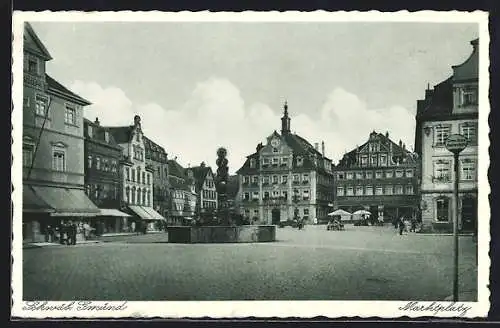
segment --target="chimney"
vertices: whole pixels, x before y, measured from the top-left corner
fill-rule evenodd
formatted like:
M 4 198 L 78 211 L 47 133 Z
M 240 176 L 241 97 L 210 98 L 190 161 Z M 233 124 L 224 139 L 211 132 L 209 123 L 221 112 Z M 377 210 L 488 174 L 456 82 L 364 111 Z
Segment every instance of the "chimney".
M 203 162 L 200 164 L 201 167 L 205 167 L 206 166 L 205 162 Z
M 402 142 L 400 138 L 399 143 L 399 147 L 402 147 Z
M 387 138 L 389 138 L 389 133 L 387 130 L 385 136 Z
M 96 124 L 98 127 L 100 124 L 99 119 L 96 117 L 94 124 Z
M 325 144 L 323 140 L 321 144 L 322 144 L 322 156 L 325 157 Z
M 134 126 L 139 126 L 140 128 L 141 120 L 141 119 L 139 115 L 135 115 L 134 118 Z
M 316 151 L 319 151 L 319 143 L 315 143 L 314 146 Z

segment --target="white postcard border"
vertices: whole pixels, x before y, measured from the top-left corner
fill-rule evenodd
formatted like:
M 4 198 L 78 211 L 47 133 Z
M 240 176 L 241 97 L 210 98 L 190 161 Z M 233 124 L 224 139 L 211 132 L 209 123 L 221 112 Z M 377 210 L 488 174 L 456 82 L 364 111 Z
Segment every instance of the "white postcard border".
M 478 201 L 479 217 L 490 217 L 490 209 L 488 197 L 490 190 L 487 173 L 489 166 L 489 131 L 488 118 L 490 109 L 488 96 L 489 92 L 489 46 L 488 13 L 479 11 L 469 12 L 450 11 L 446 12 L 425 11 L 415 12 L 401 11 L 392 13 L 375 11 L 363 12 L 327 12 L 323 11 L 307 12 L 247 12 L 237 13 L 223 12 L 211 13 L 207 11 L 169 13 L 156 11 L 146 12 L 80 12 L 76 11 L 56 12 L 47 11 L 39 12 L 24 12 L 16 11 L 13 15 L 13 75 L 12 94 L 13 108 L 12 115 L 13 161 L 11 170 L 13 187 L 12 200 L 13 204 L 12 277 L 12 316 L 27 318 L 47 318 L 76 317 L 83 318 L 166 317 L 170 318 L 197 317 L 227 318 L 242 317 L 295 317 L 310 318 L 321 316 L 332 318 L 339 317 L 376 317 L 391 318 L 403 316 L 413 318 L 425 316 L 448 317 L 460 316 L 459 311 L 436 310 L 435 302 L 418 302 L 419 306 L 424 306 L 424 311 L 408 311 L 404 309 L 411 300 L 402 302 L 398 301 L 205 301 L 125 302 L 93 302 L 94 305 L 123 306 L 123 310 L 101 310 L 85 311 L 81 304 L 65 302 L 50 302 L 45 306 L 60 306 L 62 310 L 30 310 L 30 304 L 22 301 L 22 186 L 22 158 L 15 154 L 22 154 L 22 114 L 23 72 L 22 68 L 23 26 L 24 21 L 76 21 L 83 22 L 112 21 L 143 22 L 147 21 L 196 22 L 226 21 L 251 22 L 319 22 L 427 22 L 478 23 L 480 42 L 479 134 L 478 179 Z M 490 292 L 488 288 L 490 263 L 488 252 L 490 243 L 489 220 L 479 220 L 478 225 L 478 302 L 460 302 L 456 304 L 469 308 L 463 316 L 469 318 L 486 316 L 488 312 Z M 449 306 L 451 302 L 437 302 L 444 307 Z

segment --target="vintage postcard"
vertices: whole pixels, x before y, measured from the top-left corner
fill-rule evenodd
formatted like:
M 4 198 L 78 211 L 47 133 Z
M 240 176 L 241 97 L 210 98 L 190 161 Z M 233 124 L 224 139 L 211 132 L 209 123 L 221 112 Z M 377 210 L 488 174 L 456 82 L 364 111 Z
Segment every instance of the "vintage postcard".
M 487 12 L 241 12 L 13 12 L 13 165 L 12 316 L 20 318 L 105 318 L 138 317 L 190 318 L 298 317 L 463 318 L 485 317 L 489 309 L 489 276 L 490 208 L 488 198 L 489 33 Z

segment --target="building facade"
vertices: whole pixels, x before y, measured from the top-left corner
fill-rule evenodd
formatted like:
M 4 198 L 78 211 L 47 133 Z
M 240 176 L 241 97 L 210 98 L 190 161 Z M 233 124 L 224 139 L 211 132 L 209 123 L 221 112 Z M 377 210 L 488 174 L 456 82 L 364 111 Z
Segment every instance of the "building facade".
M 95 230 L 98 235 L 108 233 L 116 233 L 123 232 L 126 226 L 125 219 L 128 215 L 120 211 L 121 203 L 121 185 L 120 162 L 122 158 L 122 148 L 117 144 L 112 135 L 106 128 L 101 126 L 98 118 L 93 122 L 84 118 L 84 148 L 85 168 L 85 191 L 87 195 L 101 210 L 100 214 L 91 220 L 91 225 Z
M 324 142 L 320 153 L 317 143 L 315 148 L 306 140 L 290 130 L 291 120 L 288 114 L 288 107 L 285 102 L 284 109 L 284 114 L 281 119 L 282 123 L 281 134 L 275 131 L 267 138 L 265 145 L 261 143 L 256 147 L 256 152 L 248 156 L 244 164 L 237 172 L 239 179 L 239 189 L 241 193 L 240 213 L 252 223 L 273 224 L 299 217 L 313 223 L 314 219 L 325 220 L 331 208 L 333 197 L 332 187 L 333 183 L 332 162 L 324 154 Z
M 146 158 L 146 165 L 152 167 L 153 171 L 153 206 L 156 211 L 166 218 L 168 217 L 168 192 L 169 188 L 168 183 L 168 169 L 167 154 L 164 148 L 160 146 L 147 137 L 144 137 L 144 142 Z
M 100 210 L 89 200 L 84 191 L 84 163 L 83 110 L 90 102 L 73 93 L 47 74 L 45 70 L 46 62 L 53 59 L 30 25 L 26 23 L 24 28 L 23 107 L 23 241 L 43 241 L 49 226 L 54 228 L 65 220 L 81 222 L 85 218 L 95 216 Z
M 415 147 L 422 160 L 421 202 L 422 218 L 425 229 L 439 231 L 452 231 L 453 217 L 458 209 L 459 219 L 459 229 L 463 231 L 475 231 L 477 222 L 477 203 L 478 123 L 478 53 L 479 39 L 471 41 L 472 52 L 462 64 L 453 67 L 453 75 L 430 90 L 426 90 L 425 98 L 417 101 Z M 459 164 L 459 208 L 455 209 L 455 201 L 453 193 L 454 183 L 454 163 L 453 154 L 445 148 L 445 142 L 450 134 L 462 134 L 468 139 L 468 145 L 465 150 L 460 153 Z
M 418 180 L 419 172 L 418 157 L 413 153 L 407 150 L 405 145 L 401 141 L 397 144 L 390 140 L 388 131 L 385 135 L 373 131 L 364 144 L 345 154 L 334 169 L 335 177 L 335 193 L 334 208 L 342 209 L 352 213 L 358 210 L 365 210 L 369 211 L 373 220 L 380 220 L 386 222 L 392 221 L 402 216 L 409 218 L 417 218 L 419 201 L 418 192 Z
M 215 186 L 214 179 L 214 175 L 212 169 L 203 162 L 199 165 L 201 166 L 191 167 L 186 169 L 187 175 L 193 177 L 195 182 L 195 190 L 197 197 L 195 208 L 195 214 L 199 219 L 203 216 L 213 216 L 216 214 L 218 206 L 218 197 Z
M 172 160 L 168 160 L 169 180 L 169 185 L 170 189 L 169 194 L 169 210 L 168 225 L 186 225 L 191 224 L 193 219 L 194 219 L 197 199 L 194 176 L 190 177 L 186 174 L 186 170 L 174 159 Z
M 154 190 L 153 189 L 153 168 L 146 163 L 145 154 L 144 137 L 141 125 L 141 120 L 140 116 L 136 115 L 132 126 L 116 127 L 107 127 L 108 131 L 112 134 L 114 139 L 122 147 L 122 160 L 120 161 L 121 181 L 122 208 L 126 209 L 133 216 L 124 223 L 128 227 L 128 231 L 137 229 L 158 230 L 158 222 L 164 220 L 163 216 L 154 210 L 153 205 Z

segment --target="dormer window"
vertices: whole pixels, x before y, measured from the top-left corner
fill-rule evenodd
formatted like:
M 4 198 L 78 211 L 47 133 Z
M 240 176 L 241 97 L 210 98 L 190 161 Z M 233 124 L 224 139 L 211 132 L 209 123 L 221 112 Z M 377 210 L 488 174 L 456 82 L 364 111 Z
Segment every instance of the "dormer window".
M 34 57 L 33 57 L 28 60 L 28 71 L 31 73 L 35 74 L 39 74 L 38 68 L 39 70 L 38 58 Z
M 478 101 L 477 102 L 478 96 L 478 92 L 477 88 L 473 87 L 469 87 L 471 88 L 467 88 L 461 89 L 460 94 L 460 105 L 462 106 L 477 105 Z
M 274 153 L 278 153 L 279 152 L 278 148 L 273 147 L 272 152 Z
M 109 142 L 109 132 L 107 131 L 104 132 L 105 142 Z
M 255 160 L 255 159 L 250 159 L 250 168 L 255 168 L 255 163 L 256 165 Z
M 297 166 L 302 166 L 303 164 L 303 158 L 300 156 L 298 156 L 297 159 Z

